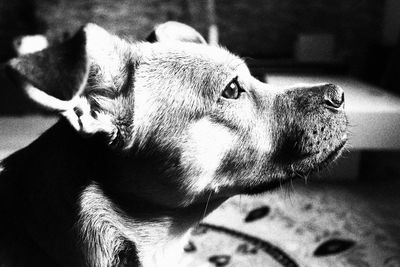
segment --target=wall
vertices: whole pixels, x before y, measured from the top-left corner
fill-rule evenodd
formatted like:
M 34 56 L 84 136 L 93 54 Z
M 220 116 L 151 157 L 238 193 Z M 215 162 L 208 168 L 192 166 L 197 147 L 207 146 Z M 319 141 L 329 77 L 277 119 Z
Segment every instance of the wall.
M 204 33 L 207 25 L 203 18 L 205 7 L 203 1 L 175 0 L 164 1 L 158 0 L 95 0 L 91 1 L 87 0 L 60 0 L 52 1 L 49 0 L 37 2 L 37 10 L 39 17 L 43 18 L 48 22 L 49 28 L 48 34 L 51 39 L 56 39 L 63 35 L 64 32 L 73 32 L 84 23 L 89 22 L 94 22 L 119 35 L 129 39 L 142 39 L 146 37 L 155 24 L 170 20 L 178 20 L 195 26 Z
M 217 12 L 220 17 L 219 23 L 221 28 L 220 36 L 222 42 L 228 44 L 232 50 L 256 56 L 290 56 L 293 50 L 293 45 L 298 33 L 330 33 L 336 35 L 337 55 L 344 58 L 349 57 L 368 44 L 377 42 L 380 38 L 383 2 L 374 0 L 340 0 L 332 1 L 310 0 L 306 1 L 284 0 L 254 0 L 250 1 L 230 0 L 218 0 Z M 252 6 L 248 5 L 251 1 Z
M 399 41 L 400 33 L 400 1 L 398 0 L 386 0 L 384 9 L 383 30 L 383 44 L 388 45 L 394 45 Z
M 220 31 L 220 40 L 223 45 L 242 55 L 258 56 L 265 57 L 290 56 L 293 50 L 293 45 L 298 33 L 332 33 L 336 38 L 338 56 L 346 57 L 363 47 L 380 41 L 382 33 L 383 1 L 369 0 L 342 0 L 332 1 L 310 0 L 306 1 L 286 0 L 253 0 L 249 1 L 237 0 L 216 0 L 216 9 Z M 206 1 L 174 0 L 164 1 L 158 0 L 43 0 L 34 2 L 33 0 L 0 0 L 0 37 L 4 35 L 14 27 L 24 28 L 31 27 L 35 17 L 47 23 L 47 34 L 51 40 L 60 40 L 62 36 L 73 32 L 82 24 L 88 22 L 95 22 L 120 35 L 133 39 L 143 39 L 155 24 L 168 20 L 176 20 L 188 23 L 194 26 L 203 34 L 207 34 L 207 22 Z M 33 14 L 28 14 L 27 10 L 31 10 Z

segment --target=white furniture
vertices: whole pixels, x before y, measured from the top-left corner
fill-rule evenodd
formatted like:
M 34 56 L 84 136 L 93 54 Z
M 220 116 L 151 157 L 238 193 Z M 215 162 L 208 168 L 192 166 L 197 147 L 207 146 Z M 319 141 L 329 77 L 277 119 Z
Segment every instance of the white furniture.
M 17 150 L 22 148 L 29 144 L 47 129 L 54 124 L 58 119 L 54 117 L 46 117 L 35 115 L 37 116 L 12 117 L 14 116 L 0 117 L 0 160 Z

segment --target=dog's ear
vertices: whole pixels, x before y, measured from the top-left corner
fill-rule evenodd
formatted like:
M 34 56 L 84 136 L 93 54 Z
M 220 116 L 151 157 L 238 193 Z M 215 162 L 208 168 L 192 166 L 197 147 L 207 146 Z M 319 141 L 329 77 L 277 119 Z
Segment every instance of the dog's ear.
M 88 71 L 88 63 L 86 49 L 86 38 L 84 30 L 80 30 L 73 38 L 61 44 L 35 53 L 29 54 L 10 60 L 6 66 L 6 70 L 13 80 L 25 89 L 27 94 L 36 102 L 48 108 L 57 110 L 57 103 L 46 102 L 51 99 L 62 104 L 58 100 L 65 101 L 70 100 L 82 90 L 86 82 Z M 55 98 L 46 98 L 46 94 Z
M 162 24 L 156 26 L 146 39 L 147 41 L 152 42 L 161 42 L 174 41 L 191 42 L 203 44 L 207 43 L 200 33 L 193 28 L 185 24 L 173 21 L 169 21 Z
M 34 102 L 47 109 L 61 114 L 66 117 L 74 128 L 79 132 L 85 134 L 93 134 L 99 132 L 104 132 L 112 136 L 116 134 L 116 128 L 111 115 L 104 112 L 95 103 L 97 97 L 103 100 L 108 97 L 111 99 L 109 86 L 103 83 L 115 84 L 111 81 L 115 76 L 122 80 L 121 76 L 124 69 L 122 60 L 124 51 L 129 52 L 127 43 L 117 37 L 110 34 L 99 26 L 92 24 L 88 24 L 77 32 L 74 37 L 60 44 L 35 53 L 29 54 L 13 59 L 6 64 L 6 70 L 13 79 Z M 95 89 L 90 89 L 90 82 Z

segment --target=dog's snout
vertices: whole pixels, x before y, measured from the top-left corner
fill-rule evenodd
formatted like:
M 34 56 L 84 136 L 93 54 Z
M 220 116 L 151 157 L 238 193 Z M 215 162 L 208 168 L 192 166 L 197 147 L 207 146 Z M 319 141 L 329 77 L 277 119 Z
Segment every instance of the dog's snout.
M 324 105 L 328 108 L 336 110 L 340 109 L 344 107 L 344 92 L 342 88 L 338 86 L 332 84 L 328 84 L 323 86 L 324 92 Z

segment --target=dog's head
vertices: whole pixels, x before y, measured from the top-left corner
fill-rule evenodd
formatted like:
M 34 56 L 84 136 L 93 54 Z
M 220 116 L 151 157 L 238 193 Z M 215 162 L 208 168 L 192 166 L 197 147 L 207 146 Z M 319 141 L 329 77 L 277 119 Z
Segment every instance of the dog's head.
M 104 142 L 109 148 L 106 162 L 98 166 L 109 176 L 101 181 L 106 187 L 122 196 L 132 195 L 170 207 L 187 206 L 210 198 L 222 198 L 241 193 L 249 193 L 265 191 L 296 175 L 305 175 L 313 170 L 330 162 L 339 154 L 346 141 L 346 118 L 343 110 L 344 100 L 342 89 L 332 84 L 304 85 L 287 88 L 278 88 L 261 82 L 252 77 L 244 61 L 223 48 L 208 46 L 197 32 L 187 26 L 171 23 L 159 28 L 150 37 L 151 42 L 129 43 L 110 34 L 96 25 L 87 25 L 71 39 L 57 46 L 12 60 L 8 66 L 12 74 L 17 76 L 29 97 L 44 107 L 60 113 L 70 122 L 71 126 L 85 138 L 100 135 L 106 137 Z M 182 26 L 186 31 L 175 30 Z M 174 38 L 174 32 L 182 33 Z

